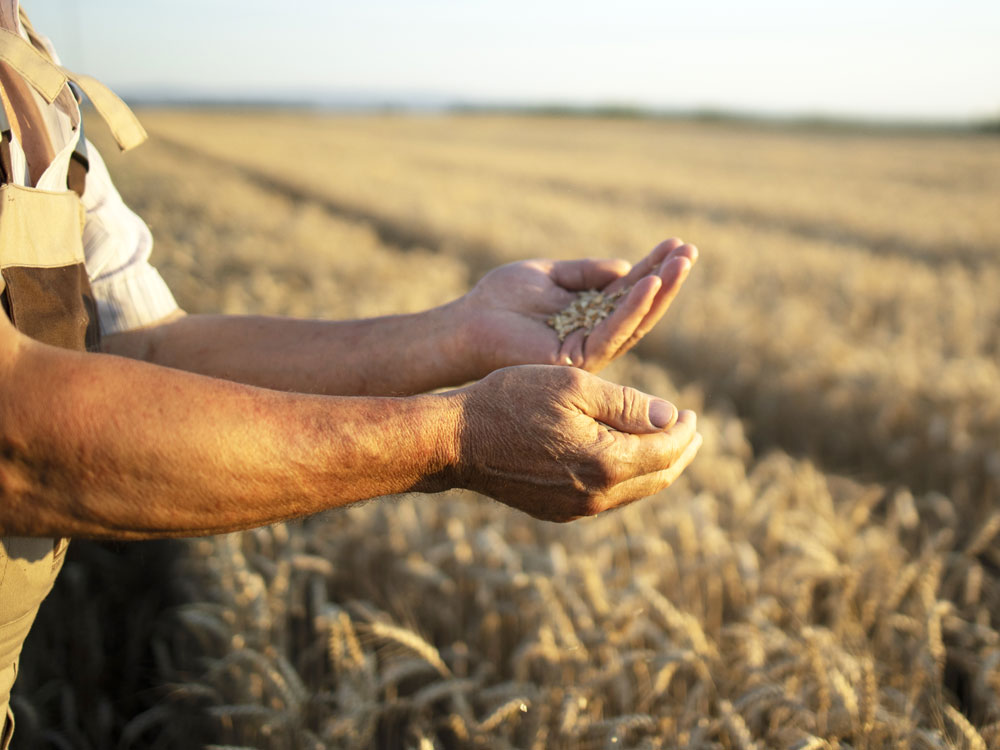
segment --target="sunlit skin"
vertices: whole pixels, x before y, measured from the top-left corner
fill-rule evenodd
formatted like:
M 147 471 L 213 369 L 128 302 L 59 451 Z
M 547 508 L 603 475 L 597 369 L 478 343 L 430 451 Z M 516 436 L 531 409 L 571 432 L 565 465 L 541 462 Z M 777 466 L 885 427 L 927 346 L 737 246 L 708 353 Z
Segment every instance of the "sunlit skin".
M 528 261 L 493 270 L 463 298 L 423 313 L 357 321 L 327 322 L 258 317 L 177 315 L 159 325 L 106 339 L 106 354 L 81 354 L 48 347 L 21 336 L 4 317 L 0 322 L 0 529 L 4 534 L 130 538 L 207 534 L 252 527 L 391 493 L 468 487 L 546 520 L 567 521 L 623 505 L 668 487 L 691 461 L 700 444 L 693 415 L 646 394 L 605 381 L 583 370 L 598 370 L 632 345 L 666 310 L 698 254 L 694 247 L 669 239 L 633 268 L 621 261 Z M 579 289 L 635 284 L 616 312 L 587 336 L 561 342 L 544 321 Z M 466 388 L 434 395 L 401 396 L 472 381 Z

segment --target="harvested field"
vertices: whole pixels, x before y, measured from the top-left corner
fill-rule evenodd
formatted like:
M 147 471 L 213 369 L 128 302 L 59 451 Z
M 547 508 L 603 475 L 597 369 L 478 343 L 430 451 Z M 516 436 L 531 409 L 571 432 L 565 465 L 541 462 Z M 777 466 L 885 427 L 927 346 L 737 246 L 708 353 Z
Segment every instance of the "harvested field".
M 670 234 L 699 244 L 702 258 L 669 316 L 638 350 L 603 374 L 698 410 L 705 446 L 683 479 L 667 492 L 616 513 L 566 526 L 547 525 L 467 493 L 393 498 L 252 532 L 185 542 L 117 547 L 77 544 L 27 646 L 15 695 L 19 748 L 173 748 L 205 746 L 268 748 L 983 748 L 1000 746 L 1000 141 L 986 136 L 787 129 L 720 124 L 484 117 L 338 117 L 291 113 L 150 111 L 142 116 L 154 140 L 130 156 L 106 155 L 123 195 L 154 229 L 157 266 L 189 312 L 265 313 L 342 318 L 418 310 L 459 296 L 489 267 L 519 258 L 619 255 L 634 261 Z

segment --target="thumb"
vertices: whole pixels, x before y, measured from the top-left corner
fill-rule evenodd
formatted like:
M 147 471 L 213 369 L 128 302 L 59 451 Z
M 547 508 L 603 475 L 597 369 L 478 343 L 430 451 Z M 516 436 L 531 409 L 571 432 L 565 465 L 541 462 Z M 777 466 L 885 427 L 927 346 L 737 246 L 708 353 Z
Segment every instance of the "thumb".
M 677 410 L 670 402 L 649 395 L 630 387 L 616 385 L 608 382 L 602 382 L 603 388 L 595 389 L 584 410 L 592 418 L 622 432 L 637 434 L 662 431 L 673 425 L 677 419 Z

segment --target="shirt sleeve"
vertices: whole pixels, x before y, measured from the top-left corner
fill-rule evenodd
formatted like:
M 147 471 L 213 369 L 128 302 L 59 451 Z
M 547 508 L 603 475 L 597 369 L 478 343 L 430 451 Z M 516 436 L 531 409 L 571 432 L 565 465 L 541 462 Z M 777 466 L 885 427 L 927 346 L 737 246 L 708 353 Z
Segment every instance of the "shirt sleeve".
M 107 335 L 154 324 L 179 309 L 171 292 L 158 272 L 149 262 L 153 242 L 151 232 L 141 218 L 126 206 L 112 182 L 105 164 L 96 148 L 88 140 L 87 147 L 89 166 L 83 200 L 86 216 L 83 238 L 85 263 L 95 298 L 102 335 Z

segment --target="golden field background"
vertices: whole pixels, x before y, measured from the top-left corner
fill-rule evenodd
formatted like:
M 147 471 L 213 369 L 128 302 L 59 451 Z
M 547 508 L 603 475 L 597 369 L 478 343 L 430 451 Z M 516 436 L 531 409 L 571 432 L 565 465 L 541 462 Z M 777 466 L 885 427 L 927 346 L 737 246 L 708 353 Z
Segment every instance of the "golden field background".
M 488 748 L 980 748 L 1000 746 L 1000 141 L 988 136 L 657 121 L 478 116 L 331 116 L 306 113 L 149 111 L 141 114 L 153 140 L 124 158 L 99 141 L 122 194 L 154 230 L 156 264 L 189 312 L 264 313 L 342 318 L 412 311 L 453 299 L 495 264 L 531 257 L 621 256 L 634 261 L 671 234 L 698 244 L 702 257 L 673 310 L 637 351 L 603 374 L 698 410 L 706 444 L 685 477 L 668 492 L 602 518 L 551 526 L 463 492 L 385 500 L 276 527 L 189 542 L 119 547 L 77 544 L 27 646 L 16 696 L 19 747 Z

